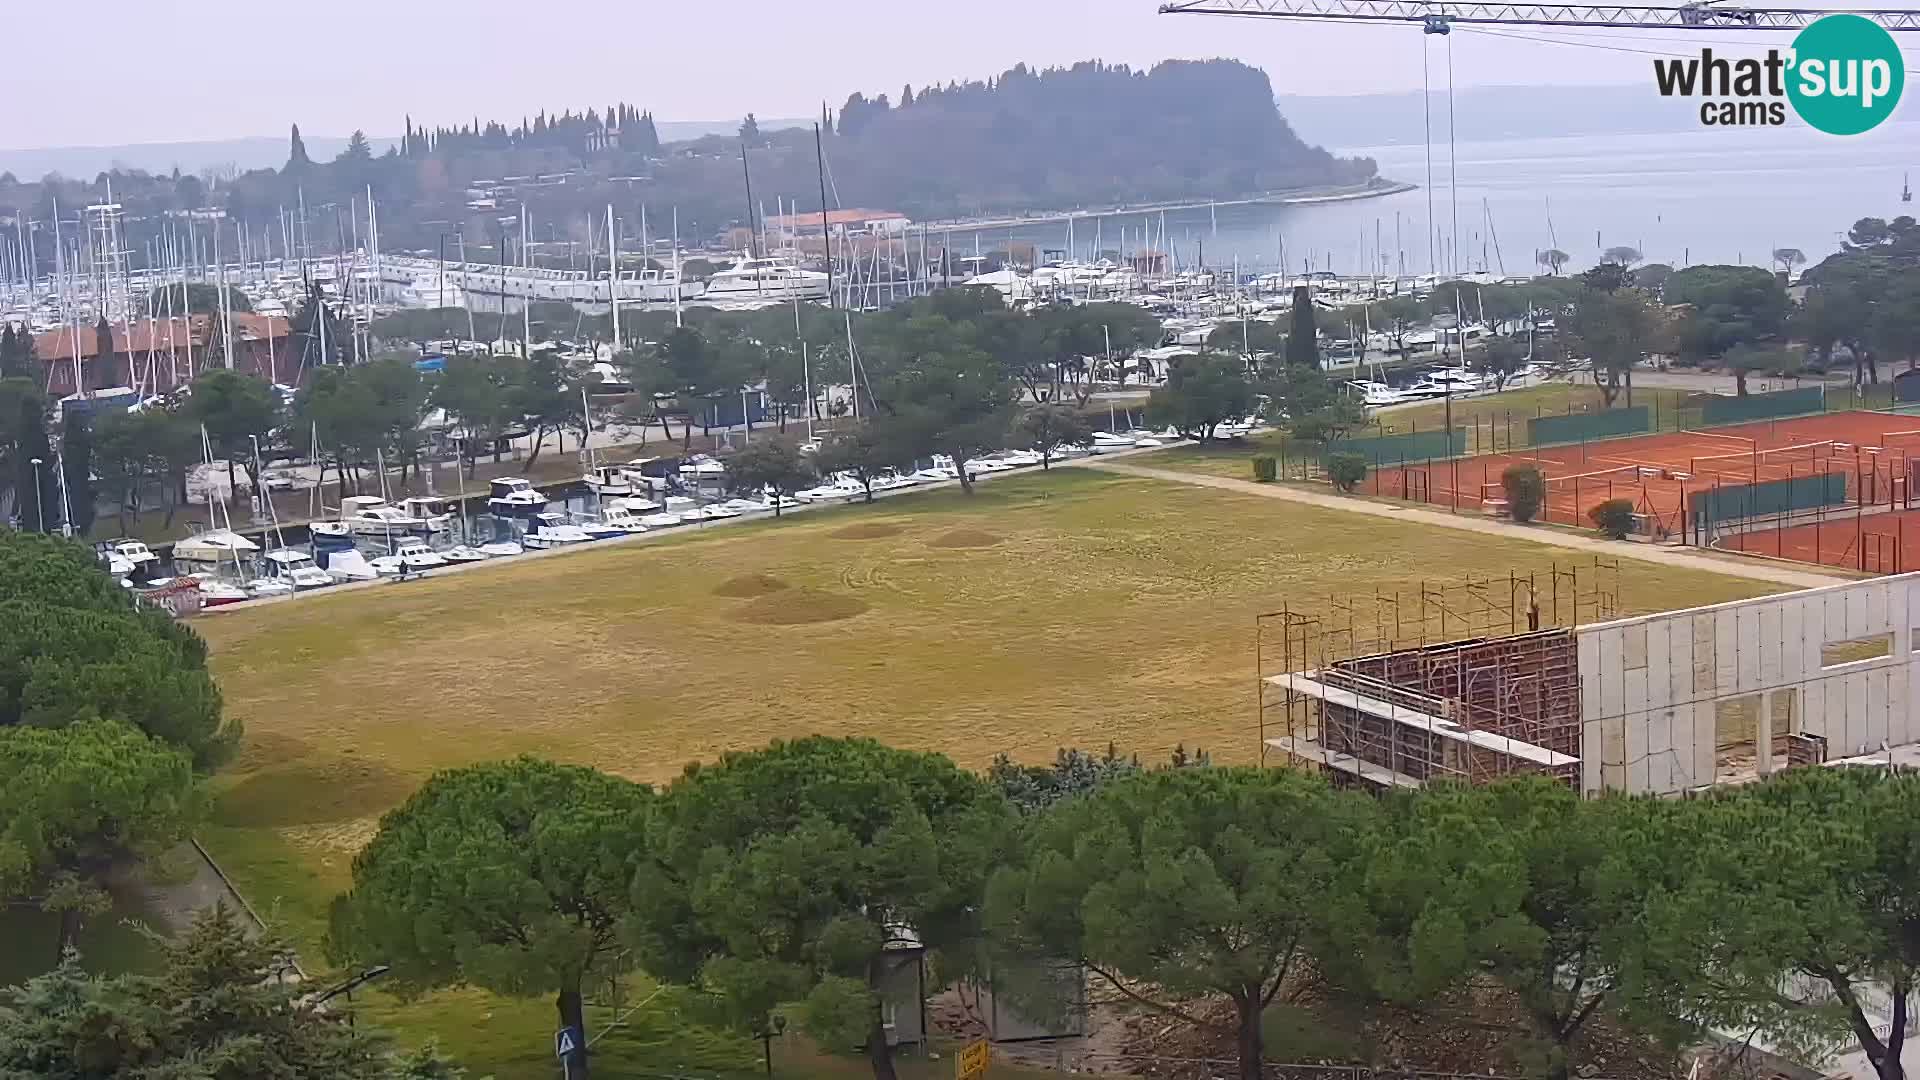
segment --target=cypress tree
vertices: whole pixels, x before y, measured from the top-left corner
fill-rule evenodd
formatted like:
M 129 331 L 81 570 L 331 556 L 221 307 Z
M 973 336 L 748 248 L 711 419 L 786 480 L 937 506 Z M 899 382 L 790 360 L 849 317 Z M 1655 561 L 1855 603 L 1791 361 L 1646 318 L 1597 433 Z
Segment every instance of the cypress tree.
M 1310 288 L 1304 284 L 1294 287 L 1292 303 L 1290 330 L 1286 341 L 1285 358 L 1289 366 L 1309 367 L 1316 370 L 1320 369 L 1320 358 L 1317 340 L 1317 332 Z

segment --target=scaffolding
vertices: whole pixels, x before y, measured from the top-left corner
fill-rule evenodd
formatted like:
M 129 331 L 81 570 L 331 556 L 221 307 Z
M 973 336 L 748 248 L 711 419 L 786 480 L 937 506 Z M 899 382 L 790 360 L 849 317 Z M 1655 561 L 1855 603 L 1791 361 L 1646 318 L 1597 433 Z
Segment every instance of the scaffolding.
M 1327 597 L 1323 603 L 1293 604 L 1256 618 L 1260 760 L 1277 751 L 1293 765 L 1309 764 L 1341 777 L 1385 787 L 1417 787 L 1437 778 L 1481 782 L 1516 772 L 1539 772 L 1576 783 L 1581 750 L 1580 683 L 1573 627 L 1616 617 L 1619 611 L 1619 563 L 1595 558 L 1591 563 L 1552 566 L 1542 571 L 1421 583 L 1416 590 Z

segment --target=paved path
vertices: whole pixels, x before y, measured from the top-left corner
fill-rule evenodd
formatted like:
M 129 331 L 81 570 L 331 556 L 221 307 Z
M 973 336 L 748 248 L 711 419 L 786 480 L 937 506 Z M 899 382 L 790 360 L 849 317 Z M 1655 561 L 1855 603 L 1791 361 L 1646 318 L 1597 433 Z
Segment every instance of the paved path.
M 1460 514 L 1299 488 L 1092 458 L 1082 458 L 1070 464 L 1107 472 L 1288 501 L 1342 511 L 1522 540 L 1601 555 L 1624 557 L 1801 588 L 1816 587 L 1853 579 L 1848 575 L 1826 572 L 1809 564 L 1804 568 L 1742 557 L 1705 555 L 1688 548 L 1610 541 L 1542 526 L 1528 526 L 1467 514 Z

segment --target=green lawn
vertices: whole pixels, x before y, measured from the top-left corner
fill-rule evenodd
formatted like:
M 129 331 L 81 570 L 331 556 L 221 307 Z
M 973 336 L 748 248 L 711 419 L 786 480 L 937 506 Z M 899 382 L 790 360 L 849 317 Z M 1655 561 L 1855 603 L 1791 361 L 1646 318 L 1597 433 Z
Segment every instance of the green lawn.
M 1272 500 L 1070 469 L 983 484 L 973 499 L 948 491 L 696 535 L 659 545 L 620 546 L 198 619 L 230 711 L 248 731 L 239 760 L 219 777 L 221 804 L 201 838 L 256 906 L 319 969 L 327 902 L 349 882 L 352 855 L 374 832 L 378 819 L 436 769 L 527 752 L 595 765 L 642 781 L 665 782 L 687 762 L 801 733 L 865 734 L 983 767 L 999 752 L 1039 761 L 1061 746 L 1118 747 L 1158 759 L 1180 742 L 1231 763 L 1255 759 L 1254 616 L 1283 602 L 1309 605 L 1331 593 L 1415 587 L 1422 578 L 1545 568 L 1556 553 L 1528 542 L 1429 529 Z M 368 1014 L 413 1038 L 434 1035 L 477 1070 L 507 1080 L 551 1075 L 552 1004 L 461 991 L 403 1004 L 375 994 Z M 696 1028 L 662 999 L 642 1013 L 640 1029 L 612 1038 L 609 1059 L 706 1069 L 751 1068 L 757 1046 Z M 1757 595 L 1765 584 L 1629 562 L 1621 581 L 1625 609 L 1638 612 Z

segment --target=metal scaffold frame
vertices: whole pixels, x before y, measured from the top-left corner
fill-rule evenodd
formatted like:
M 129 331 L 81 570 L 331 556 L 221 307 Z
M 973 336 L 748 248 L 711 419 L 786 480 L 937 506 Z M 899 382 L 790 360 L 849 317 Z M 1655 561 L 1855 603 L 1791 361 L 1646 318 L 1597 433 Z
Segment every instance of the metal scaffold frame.
M 1455 778 L 1477 783 L 1515 771 L 1543 772 L 1573 782 L 1581 748 L 1579 670 L 1570 630 L 1578 625 L 1611 619 L 1619 614 L 1619 562 L 1596 558 L 1592 563 L 1552 566 L 1542 571 L 1419 584 L 1415 590 L 1328 597 L 1323 604 L 1293 605 L 1256 617 L 1256 665 L 1261 761 L 1276 749 L 1297 765 L 1303 758 L 1389 786 L 1416 786 L 1430 779 Z

